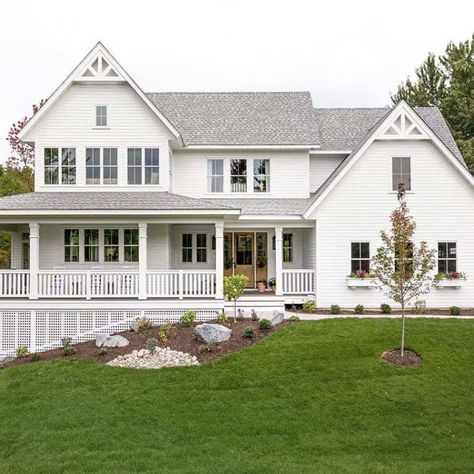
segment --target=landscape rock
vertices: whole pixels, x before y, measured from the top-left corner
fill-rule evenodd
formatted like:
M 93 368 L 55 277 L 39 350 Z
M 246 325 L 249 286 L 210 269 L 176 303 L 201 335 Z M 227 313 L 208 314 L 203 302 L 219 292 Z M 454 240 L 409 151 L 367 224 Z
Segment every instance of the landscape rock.
M 107 365 L 131 368 L 159 369 L 163 367 L 184 366 L 188 366 L 199 365 L 197 358 L 187 353 L 172 350 L 168 347 L 164 348 L 158 348 L 154 352 L 144 349 L 138 351 L 134 350 L 130 354 L 121 355 L 107 363 Z
M 273 326 L 283 323 L 284 319 L 284 313 L 282 312 L 274 311 L 272 316 L 271 318 L 271 322 Z
M 205 323 L 198 325 L 195 329 L 195 333 L 199 340 L 205 343 L 215 342 L 219 343 L 227 341 L 231 337 L 232 330 L 224 326 L 217 324 L 213 324 Z
M 126 338 L 120 335 L 113 335 L 113 336 L 106 334 L 98 334 L 96 337 L 96 347 L 123 347 L 128 346 L 129 342 Z

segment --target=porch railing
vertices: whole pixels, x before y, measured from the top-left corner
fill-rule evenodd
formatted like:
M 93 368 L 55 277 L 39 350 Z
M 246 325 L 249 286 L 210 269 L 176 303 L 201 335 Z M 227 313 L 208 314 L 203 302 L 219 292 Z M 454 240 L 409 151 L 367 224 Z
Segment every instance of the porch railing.
M 0 272 L 0 297 L 28 297 L 30 289 L 30 275 L 29 270 L 9 270 Z
M 309 269 L 284 269 L 282 273 L 283 283 L 283 294 L 310 294 L 314 292 L 314 271 Z
M 216 272 L 212 270 L 190 271 L 177 270 L 175 271 L 165 271 L 147 272 L 147 296 L 154 297 L 160 296 L 165 297 L 211 297 L 215 296 L 215 292 Z

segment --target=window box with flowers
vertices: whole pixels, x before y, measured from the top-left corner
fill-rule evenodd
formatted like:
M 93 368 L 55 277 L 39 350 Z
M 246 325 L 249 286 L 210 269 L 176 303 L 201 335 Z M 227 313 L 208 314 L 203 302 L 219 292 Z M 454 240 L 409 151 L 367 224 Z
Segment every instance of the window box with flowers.
M 466 279 L 466 274 L 462 272 L 453 271 L 451 272 L 441 272 L 437 274 L 434 278 L 434 283 L 437 288 L 458 288 L 462 287 L 463 283 Z
M 374 277 L 367 271 L 363 270 L 359 270 L 347 276 L 346 281 L 348 287 L 353 288 L 372 288 L 376 287 L 376 283 Z

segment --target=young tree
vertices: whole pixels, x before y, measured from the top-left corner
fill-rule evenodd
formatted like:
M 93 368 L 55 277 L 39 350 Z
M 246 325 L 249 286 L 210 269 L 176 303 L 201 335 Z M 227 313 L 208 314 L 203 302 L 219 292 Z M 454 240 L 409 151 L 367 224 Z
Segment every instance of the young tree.
M 391 228 L 390 233 L 382 230 L 380 234 L 383 245 L 377 249 L 377 253 L 373 259 L 371 271 L 374 275 L 380 288 L 394 301 L 401 305 L 402 313 L 401 346 L 401 356 L 404 357 L 405 335 L 405 311 L 410 302 L 420 296 L 429 292 L 433 279 L 430 275 L 435 266 L 435 250 L 429 248 L 427 242 L 423 241 L 418 244 L 415 243 L 414 236 L 416 224 L 408 209 L 405 199 L 404 185 L 400 183 L 398 195 L 399 205 L 392 213 L 390 218 Z
M 434 54 L 430 53 L 424 62 L 415 72 L 416 77 L 413 81 L 409 78 L 398 86 L 397 91 L 390 98 L 395 105 L 402 99 L 406 100 L 411 106 L 437 106 L 447 121 L 456 142 L 463 154 L 470 171 L 474 174 L 474 34 L 471 39 L 457 44 L 449 43 L 444 54 L 437 58 Z
M 248 281 L 248 276 L 241 274 L 236 274 L 224 278 L 224 293 L 227 298 L 234 301 L 234 322 L 236 322 L 237 314 L 237 300 L 242 294 L 247 285 Z

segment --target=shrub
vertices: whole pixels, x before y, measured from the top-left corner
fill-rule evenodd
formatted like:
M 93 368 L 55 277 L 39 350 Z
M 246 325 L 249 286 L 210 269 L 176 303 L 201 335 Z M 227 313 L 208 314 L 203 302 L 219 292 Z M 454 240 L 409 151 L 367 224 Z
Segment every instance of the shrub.
M 292 322 L 299 322 L 300 320 L 300 319 L 297 315 L 293 315 L 288 319 Z
M 42 359 L 42 354 L 39 352 L 35 352 L 31 354 L 31 361 L 38 361 Z
M 138 333 L 141 333 L 151 328 L 152 326 L 152 322 L 146 317 L 138 317 L 130 327 L 131 330 Z
M 227 325 L 229 321 L 229 319 L 225 312 L 221 312 L 223 313 L 218 314 L 217 318 L 217 322 L 222 325 Z
M 255 310 L 253 308 L 251 311 L 251 320 L 254 321 L 258 321 L 258 316 Z
M 390 305 L 383 303 L 385 304 L 381 304 L 380 309 L 383 314 L 391 314 L 392 310 Z
M 261 319 L 259 323 L 259 328 L 264 330 L 269 329 L 272 327 L 272 324 L 270 320 L 266 319 Z
M 455 316 L 459 316 L 461 313 L 461 308 L 457 306 L 451 306 L 450 309 L 450 315 Z
M 195 311 L 189 310 L 188 310 L 180 317 L 180 321 L 183 325 L 188 326 L 189 326 L 195 321 L 196 317 L 197 316 Z
M 248 276 L 241 274 L 237 274 L 224 277 L 224 293 L 227 299 L 234 302 L 234 323 L 237 317 L 237 301 L 243 293 L 247 285 L 248 281 Z
M 332 305 L 331 305 L 330 309 L 330 313 L 333 314 L 339 314 L 341 310 L 340 306 L 336 304 Z
M 163 342 L 167 342 L 172 335 L 174 333 L 175 329 L 172 324 L 168 321 L 159 326 L 159 339 Z
M 72 338 L 67 336 L 61 338 L 61 343 L 63 347 L 70 346 L 72 343 Z
M 316 310 L 316 305 L 315 301 L 311 300 L 308 300 L 303 303 L 302 308 L 304 312 L 308 312 L 310 313 Z
M 211 341 L 207 343 L 200 346 L 200 351 L 203 352 L 213 352 L 219 347 L 219 343 L 215 341 Z
M 75 347 L 71 345 L 67 345 L 63 348 L 62 352 L 64 356 L 69 356 L 73 355 L 77 352 Z
M 426 309 L 426 301 L 424 300 L 419 300 L 415 301 L 413 308 L 416 313 L 419 314 L 426 314 L 427 310 Z
M 98 350 L 98 355 L 100 356 L 104 356 L 108 354 L 108 348 L 104 346 L 101 346 Z
M 253 327 L 251 326 L 249 326 L 245 328 L 243 332 L 243 337 L 246 338 L 252 338 L 255 336 L 255 332 Z
M 364 306 L 359 304 L 360 305 L 357 305 L 354 309 L 355 313 L 359 314 L 363 314 L 365 309 Z
M 30 353 L 27 346 L 20 346 L 16 348 L 16 357 L 21 358 L 27 357 Z
M 158 345 L 158 341 L 154 338 L 149 338 L 146 342 L 145 347 L 150 353 L 154 353 L 155 352 Z

